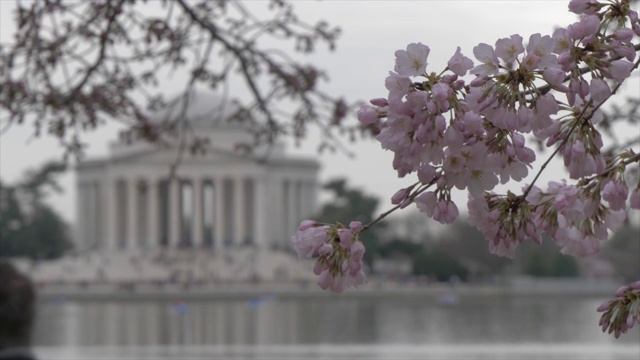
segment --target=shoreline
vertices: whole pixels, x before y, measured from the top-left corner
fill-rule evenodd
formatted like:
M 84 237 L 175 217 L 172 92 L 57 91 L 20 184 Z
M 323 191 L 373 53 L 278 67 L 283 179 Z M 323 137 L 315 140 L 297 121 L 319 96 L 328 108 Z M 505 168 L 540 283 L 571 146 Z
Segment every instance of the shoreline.
M 413 297 L 436 298 L 452 295 L 461 297 L 482 296 L 576 296 L 611 297 L 620 284 L 609 281 L 584 281 L 584 279 L 569 281 L 565 279 L 545 279 L 541 281 L 528 279 L 506 285 L 462 284 L 451 285 L 439 283 L 424 285 L 372 282 L 359 289 L 351 289 L 339 294 L 321 289 L 314 284 L 303 285 L 291 283 L 231 284 L 186 288 L 181 285 L 171 285 L 160 288 L 149 286 L 138 286 L 126 289 L 118 290 L 111 286 L 84 288 L 65 286 L 51 286 L 38 289 L 39 301 L 57 301 L 62 300 L 85 301 L 114 300 L 139 300 L 143 301 L 156 300 L 178 301 L 187 300 L 214 300 L 295 299 L 349 299 Z

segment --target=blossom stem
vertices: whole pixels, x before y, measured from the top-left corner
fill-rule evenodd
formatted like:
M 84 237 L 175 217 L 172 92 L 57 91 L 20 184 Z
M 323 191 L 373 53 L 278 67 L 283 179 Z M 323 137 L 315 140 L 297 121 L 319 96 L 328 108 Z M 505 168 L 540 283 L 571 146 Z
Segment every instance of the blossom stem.
M 367 230 L 376 224 L 395 211 L 401 208 L 403 204 L 401 203 L 380 214 L 376 219 L 375 219 L 369 223 L 363 226 L 363 231 Z M 411 194 L 408 198 L 412 200 L 417 196 L 432 186 L 439 178 L 437 175 L 430 183 L 425 186 L 419 188 Z M 417 182 L 410 186 L 414 187 L 419 184 L 421 182 Z

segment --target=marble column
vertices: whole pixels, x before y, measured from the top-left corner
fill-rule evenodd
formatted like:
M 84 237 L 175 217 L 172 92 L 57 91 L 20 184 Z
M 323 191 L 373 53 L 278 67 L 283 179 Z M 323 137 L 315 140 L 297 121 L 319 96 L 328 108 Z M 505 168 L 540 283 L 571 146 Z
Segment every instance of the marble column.
M 294 211 L 295 219 L 295 223 L 299 222 L 302 218 L 304 216 L 303 211 L 303 184 L 302 180 L 299 180 L 295 182 L 295 213 Z M 299 224 L 295 224 L 296 226 Z
M 300 216 L 304 218 L 308 218 L 310 214 L 309 207 L 309 186 L 307 181 L 302 181 L 300 185 L 301 187 L 301 197 L 300 201 L 301 211 Z
M 203 197 L 203 187 L 202 180 L 198 178 L 194 178 L 192 181 L 193 196 L 192 225 L 192 246 L 197 248 L 203 245 L 203 234 L 202 209 L 203 205 L 202 201 Z
M 310 181 L 305 183 L 306 184 L 305 189 L 305 207 L 307 215 L 308 216 L 309 216 L 316 213 L 317 209 L 316 208 L 315 200 L 316 194 L 316 190 L 314 182 Z
M 318 210 L 318 192 L 319 186 L 315 180 L 310 183 L 309 204 L 310 213 L 315 213 L 316 210 Z
M 86 199 L 85 201 L 86 205 L 86 214 L 85 214 L 87 221 L 87 236 L 85 240 L 86 242 L 87 248 L 94 250 L 97 246 L 97 238 L 96 213 L 97 207 L 96 196 L 95 181 L 92 181 L 87 184 Z
M 291 212 L 290 203 L 290 182 L 284 179 L 280 181 L 280 185 L 279 187 L 281 190 L 279 202 L 281 202 L 281 211 L 279 214 L 281 226 L 277 229 L 275 241 L 274 245 L 281 246 L 283 237 L 287 233 L 289 226 L 289 213 Z
M 76 231 L 77 237 L 76 242 L 76 246 L 81 249 L 84 249 L 88 247 L 86 236 L 86 187 L 85 183 L 79 181 L 77 187 L 78 194 L 77 192 L 76 204 L 78 224 Z
M 266 186 L 268 190 L 267 196 L 271 222 L 266 223 L 269 231 L 267 247 L 271 247 L 275 245 L 280 237 L 280 233 L 285 225 L 283 221 L 284 217 L 285 205 L 283 199 L 283 186 L 280 180 L 273 176 L 268 176 Z
M 127 227 L 127 243 L 126 248 L 129 250 L 137 250 L 139 241 L 137 231 L 138 217 L 138 183 L 137 179 L 133 178 L 127 180 L 127 199 L 126 197 L 127 209 L 126 211 L 127 219 L 126 223 Z
M 180 200 L 180 180 L 177 178 L 171 178 L 169 184 L 170 199 L 169 204 L 169 219 L 170 217 L 169 235 L 168 248 L 177 248 L 180 244 L 180 228 L 181 218 L 180 209 L 181 205 Z
M 244 183 L 242 177 L 236 177 L 234 180 L 234 194 L 233 198 L 234 204 L 233 208 L 234 212 L 234 234 L 233 245 L 239 245 L 244 244 L 245 240 L 245 226 L 244 222 L 246 221 L 244 201 Z
M 94 245 L 96 249 L 103 249 L 104 247 L 103 216 L 102 215 L 103 207 L 102 194 L 100 180 L 93 181 L 92 192 L 93 206 L 92 217 L 93 215 L 94 235 L 95 239 L 94 241 Z
M 285 229 L 285 233 L 280 241 L 284 244 L 286 244 L 287 234 L 292 233 L 296 230 L 298 225 L 296 223 L 298 216 L 296 213 L 297 206 L 296 187 L 296 182 L 290 179 L 288 182 L 288 205 L 287 224 L 287 228 Z
M 117 243 L 116 236 L 117 238 L 116 221 L 117 214 L 116 203 L 117 205 L 116 196 L 116 183 L 111 176 L 107 176 L 105 180 L 103 180 L 103 201 L 106 217 L 105 225 L 106 243 L 106 249 L 113 250 L 117 249 Z
M 158 226 L 159 211 L 158 213 L 158 183 L 156 179 L 151 179 L 147 181 L 147 228 L 147 240 L 146 245 L 152 248 L 155 248 L 159 246 Z
M 127 197 L 128 183 L 124 180 L 121 179 L 116 182 L 116 213 L 117 219 L 116 234 L 117 245 L 119 250 L 127 249 L 128 245 L 128 231 L 129 211 L 127 211 Z
M 214 185 L 214 230 L 214 249 L 217 250 L 224 248 L 224 219 L 224 209 L 223 178 L 219 177 L 214 179 L 213 183 Z
M 260 176 L 253 178 L 254 186 L 253 194 L 254 198 L 254 242 L 257 247 L 264 248 L 267 244 L 267 238 L 266 240 L 267 232 L 266 219 L 267 203 L 266 199 L 267 193 L 265 189 L 266 185 L 264 178 L 265 177 Z

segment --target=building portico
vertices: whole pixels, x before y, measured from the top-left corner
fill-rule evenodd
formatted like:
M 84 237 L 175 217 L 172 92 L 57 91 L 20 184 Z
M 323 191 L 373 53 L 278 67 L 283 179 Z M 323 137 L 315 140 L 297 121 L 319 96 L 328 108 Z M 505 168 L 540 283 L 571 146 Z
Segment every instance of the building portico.
M 246 140 L 247 134 L 243 129 L 204 123 L 193 125 L 200 133 L 206 135 L 215 147 L 201 155 L 183 154 L 175 172 L 169 173 L 176 160 L 177 147 L 157 148 L 145 143 L 120 141 L 112 144 L 109 157 L 84 161 L 77 166 L 78 212 L 77 248 L 81 250 L 133 251 L 157 248 L 193 248 L 217 251 L 230 247 L 251 246 L 258 248 L 288 248 L 290 238 L 300 220 L 313 214 L 316 209 L 319 164 L 314 160 L 286 156 L 282 145 L 276 144 L 256 156 L 242 156 L 232 151 L 237 142 Z
M 293 168 L 290 163 L 271 168 L 270 164 L 248 164 L 227 168 L 211 164 L 209 170 L 184 164 L 173 177 L 163 174 L 160 166 L 139 166 L 129 169 L 130 165 L 114 163 L 104 160 L 85 162 L 79 168 L 78 184 L 79 192 L 79 232 L 82 248 L 131 250 L 153 247 L 167 247 L 171 248 L 190 247 L 217 249 L 229 246 L 252 245 L 258 247 L 284 247 L 289 237 L 302 217 L 310 215 L 314 211 L 316 186 L 315 176 L 317 165 L 313 162 L 297 162 Z M 282 167 L 291 167 L 284 172 L 276 171 Z

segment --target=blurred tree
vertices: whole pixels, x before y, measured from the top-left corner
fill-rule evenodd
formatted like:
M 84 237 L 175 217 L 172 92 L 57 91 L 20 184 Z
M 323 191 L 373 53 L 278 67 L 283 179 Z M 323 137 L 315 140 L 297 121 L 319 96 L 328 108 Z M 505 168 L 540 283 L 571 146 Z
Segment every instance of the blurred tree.
M 608 242 L 604 245 L 602 256 L 613 264 L 615 270 L 617 275 L 622 277 L 629 282 L 634 281 L 640 278 L 640 228 L 636 225 L 626 225 L 614 234 Z
M 419 252 L 423 252 L 425 250 L 421 244 L 417 244 L 412 241 L 401 239 L 394 239 L 394 240 L 381 244 L 378 252 L 380 256 L 384 258 L 388 258 L 395 254 L 399 254 L 411 256 Z
M 521 270 L 520 271 L 522 274 L 537 277 L 575 277 L 579 275 L 577 259 L 571 256 L 561 254 L 558 250 L 558 246 L 546 238 L 540 245 L 533 242 L 527 242 L 522 244 L 522 248 L 519 253 Z
M 512 265 L 513 261 L 507 258 L 495 256 L 488 252 L 488 244 L 483 235 L 476 229 L 467 223 L 465 219 L 461 219 L 448 227 L 447 231 L 441 235 L 439 240 L 434 245 L 434 251 L 440 253 L 444 254 L 458 261 L 465 266 L 469 270 L 471 279 L 480 279 L 485 277 L 503 274 L 507 266 Z
M 351 221 L 359 221 L 365 224 L 371 222 L 374 218 L 379 200 L 372 196 L 368 195 L 357 189 L 347 187 L 347 179 L 335 179 L 327 182 L 323 188 L 329 191 L 333 194 L 333 199 L 322 207 L 318 215 L 312 218 L 320 222 L 331 223 L 339 222 L 348 226 Z M 384 221 L 374 227 L 360 234 L 360 238 L 366 247 L 366 250 L 363 261 L 373 270 L 373 263 L 375 258 L 379 256 L 380 246 L 380 242 L 379 235 L 386 225 Z
M 127 125 L 126 139 L 141 138 L 153 142 L 163 141 L 167 134 L 179 135 L 181 139 L 188 139 L 193 152 L 206 149 L 207 139 L 198 139 L 192 131 L 186 112 L 194 89 L 198 87 L 216 91 L 233 105 L 230 119 L 242 125 L 254 135 L 254 143 L 243 145 L 247 149 L 258 143 L 270 143 L 283 134 L 301 139 L 310 123 L 319 126 L 324 137 L 322 147 L 334 148 L 336 139 L 331 136 L 333 129 L 348 130 L 353 137 L 357 127 L 345 127 L 342 121 L 350 108 L 344 100 L 322 91 L 317 84 L 328 78 L 325 73 L 314 65 L 298 60 L 316 51 L 321 43 L 334 50 L 340 31 L 323 20 L 311 25 L 298 17 L 293 8 L 293 2 L 278 0 L 260 2 L 211 0 L 163 0 L 159 1 L 123 0 L 67 1 L 35 0 L 25 3 L 16 1 L 14 42 L 0 46 L 0 109 L 5 127 L 15 124 L 31 124 L 37 137 L 44 131 L 60 139 L 68 154 L 82 152 L 81 132 L 93 129 L 107 121 L 117 121 Z M 171 89 L 182 89 L 176 96 L 168 98 L 161 89 L 175 72 Z M 179 115 L 151 122 L 148 113 L 162 111 Z M 211 114 L 221 114 L 221 104 L 215 104 Z M 239 88 L 227 94 L 232 80 Z M 240 98 L 238 94 L 249 94 L 248 98 Z
M 7 186 L 0 182 L 0 257 L 28 257 L 34 259 L 49 259 L 58 257 L 71 248 L 71 244 L 68 227 L 62 219 L 51 207 L 44 203 L 47 189 L 60 190 L 55 178 L 67 168 L 63 164 L 55 162 L 49 162 L 36 171 L 29 171 L 21 182 L 14 186 Z
M 467 280 L 470 271 L 455 258 L 443 252 L 436 251 L 434 252 L 421 252 L 417 253 L 413 256 L 412 263 L 413 275 L 425 275 L 434 276 L 439 281 L 448 281 L 455 276 L 462 280 Z

